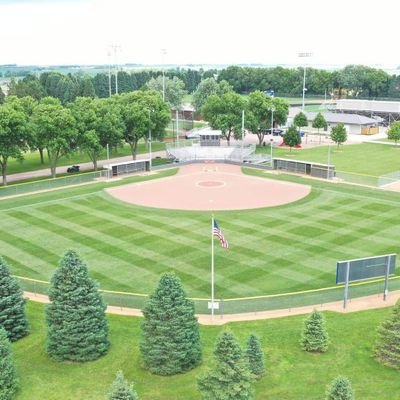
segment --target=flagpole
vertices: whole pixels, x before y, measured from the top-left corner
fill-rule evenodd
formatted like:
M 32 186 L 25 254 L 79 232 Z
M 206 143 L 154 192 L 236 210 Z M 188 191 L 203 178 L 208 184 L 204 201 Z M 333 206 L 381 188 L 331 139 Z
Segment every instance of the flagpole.
M 214 217 L 212 214 L 211 223 L 211 319 L 213 322 L 214 318 L 214 240 L 213 235 L 214 221 Z

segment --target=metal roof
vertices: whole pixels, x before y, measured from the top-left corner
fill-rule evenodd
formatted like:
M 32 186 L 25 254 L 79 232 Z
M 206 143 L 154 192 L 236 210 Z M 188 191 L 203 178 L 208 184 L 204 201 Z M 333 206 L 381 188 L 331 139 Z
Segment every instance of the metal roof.
M 375 125 L 379 122 L 375 119 L 356 114 L 337 113 L 329 112 L 322 112 L 322 114 L 328 124 L 332 123 L 336 124 L 341 123 L 349 125 Z M 318 113 L 316 112 L 308 112 L 306 113 L 308 121 L 313 121 Z

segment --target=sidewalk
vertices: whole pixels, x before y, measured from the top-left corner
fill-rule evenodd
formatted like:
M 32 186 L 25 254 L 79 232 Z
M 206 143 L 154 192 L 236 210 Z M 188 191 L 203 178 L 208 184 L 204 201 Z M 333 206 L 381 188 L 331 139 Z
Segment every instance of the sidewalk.
M 308 314 L 315 310 L 322 311 L 332 311 L 341 313 L 345 313 L 361 311 L 387 307 L 395 305 L 400 298 L 400 291 L 394 291 L 389 293 L 386 301 L 383 301 L 382 295 L 373 295 L 349 300 L 346 310 L 343 307 L 343 301 L 286 309 L 236 314 L 215 315 L 213 320 L 210 315 L 201 314 L 197 315 L 199 323 L 203 325 L 223 325 L 230 322 L 239 322 L 257 320 L 261 320 L 291 316 Z M 107 306 L 106 313 L 139 317 L 143 316 L 141 310 L 130 308 L 114 306 Z M 24 292 L 24 296 L 30 300 L 41 303 L 48 304 L 49 300 L 47 296 L 40 294 L 29 292 Z
M 50 178 L 51 176 L 50 168 L 45 168 L 47 169 L 43 169 L 7 175 L 7 183 L 28 179 L 43 177 L 47 177 Z M 126 156 L 122 157 L 119 157 L 108 160 L 98 160 L 98 168 L 102 169 L 104 165 L 132 160 L 132 156 Z M 88 171 L 93 169 L 93 164 L 94 163 L 90 162 L 76 164 L 80 166 L 80 171 Z M 157 152 L 152 152 L 152 157 L 166 157 L 166 151 L 159 151 Z M 61 166 L 56 168 L 57 174 L 66 173 L 68 166 Z M 136 158 L 139 160 L 142 159 L 149 158 L 148 152 L 143 154 L 138 154 Z M 2 184 L 2 177 L 0 177 L 0 184 Z

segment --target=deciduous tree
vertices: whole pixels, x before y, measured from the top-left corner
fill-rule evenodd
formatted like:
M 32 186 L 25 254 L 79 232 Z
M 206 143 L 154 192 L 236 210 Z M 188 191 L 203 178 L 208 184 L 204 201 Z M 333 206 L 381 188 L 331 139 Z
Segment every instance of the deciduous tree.
M 319 143 L 321 143 L 321 140 L 320 129 L 327 129 L 327 123 L 323 115 L 319 112 L 315 117 L 313 121 L 312 122 L 312 126 L 313 128 L 317 128 L 319 137 Z
M 51 174 L 54 179 L 56 176 L 56 168 L 60 158 L 73 152 L 77 148 L 78 134 L 76 127 L 76 122 L 72 115 L 70 110 L 62 106 L 58 99 L 47 97 L 42 99 L 38 106 L 34 110 L 32 117 L 37 141 L 37 146 L 46 149 L 49 158 Z
M 105 314 L 106 307 L 94 281 L 89 277 L 86 265 L 75 251 L 68 250 L 61 260 L 58 268 L 52 277 L 49 292 L 49 298 L 51 302 L 46 308 L 47 332 L 47 350 L 51 357 L 60 361 L 65 360 L 83 362 L 97 359 L 106 353 L 109 347 L 108 334 L 108 326 Z
M 398 140 L 400 140 L 400 121 L 395 121 L 397 122 L 392 123 L 389 128 L 387 132 L 388 139 L 393 140 L 394 140 L 396 145 L 397 145 Z
M 150 90 L 158 92 L 162 97 L 163 93 L 163 89 L 164 87 L 165 101 L 169 107 L 169 108 L 180 109 L 183 102 L 184 97 L 187 93 L 184 82 L 180 79 L 176 77 L 171 78 L 159 76 L 151 79 L 146 85 Z M 164 79 L 164 85 L 162 84 Z
M 246 102 L 243 97 L 233 92 L 229 92 L 221 95 L 212 95 L 208 97 L 202 109 L 202 114 L 209 123 L 212 128 L 221 131 L 222 136 L 226 139 L 229 145 L 232 135 L 236 139 L 240 139 L 242 134 L 242 112 L 246 106 Z
M 124 140 L 130 145 L 133 159 L 136 159 L 137 144 L 139 140 L 147 137 L 150 129 L 151 129 L 153 139 L 163 139 L 165 129 L 170 119 L 170 112 L 168 107 L 162 100 L 161 96 L 157 93 L 153 91 L 137 91 L 117 96 L 113 96 L 113 101 L 119 108 L 124 126 Z M 149 118 L 149 110 L 151 113 L 151 118 Z
M 339 149 L 340 144 L 346 142 L 347 138 L 347 132 L 343 123 L 338 124 L 332 128 L 330 137 L 332 141 L 334 141 L 337 145 Z
M 145 367 L 155 374 L 162 375 L 171 375 L 184 372 L 194 368 L 200 363 L 202 356 L 198 323 L 194 313 L 194 303 L 187 299 L 180 280 L 173 274 L 169 273 L 161 276 L 158 286 L 150 296 L 143 310 L 144 319 L 141 327 L 142 331 L 140 349 Z
M 296 146 L 300 144 L 301 144 L 301 137 L 297 129 L 294 125 L 293 125 L 288 128 L 288 129 L 283 138 L 284 144 L 288 145 L 290 148 L 290 152 L 292 149 L 292 147 Z
M 27 149 L 29 135 L 27 128 L 27 117 L 23 109 L 18 105 L 20 100 L 15 98 L 15 102 L 8 104 L 4 104 L 0 106 L 0 168 L 3 181 L 3 185 L 7 185 L 7 170 L 9 158 L 14 158 L 18 160 L 23 160 L 23 154 Z

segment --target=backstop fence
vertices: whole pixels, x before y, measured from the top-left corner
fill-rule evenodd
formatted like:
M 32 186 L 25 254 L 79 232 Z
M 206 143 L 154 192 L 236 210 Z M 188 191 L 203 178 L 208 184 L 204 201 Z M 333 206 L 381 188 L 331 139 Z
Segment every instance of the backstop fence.
M 261 296 L 238 298 L 222 299 L 224 298 L 216 299 L 219 303 L 219 309 L 214 311 L 216 315 L 243 313 L 255 313 L 265 311 L 292 309 L 299 307 L 315 305 L 318 306 L 337 301 L 342 301 L 344 296 L 344 285 L 337 286 L 305 291 Z M 100 291 L 107 305 L 119 307 L 125 307 L 138 309 L 142 309 L 148 297 L 146 294 L 124 292 L 105 290 Z M 384 279 L 375 279 L 377 280 L 359 282 L 349 285 L 349 303 L 353 299 L 366 296 L 375 296 L 383 301 L 384 283 Z M 38 295 L 47 295 L 49 287 L 49 282 L 17 276 L 20 285 L 23 290 Z M 197 314 L 209 314 L 208 305 L 210 299 L 202 298 L 192 298 L 195 305 L 195 310 Z M 389 278 L 389 291 L 400 290 L 400 276 L 397 276 Z

